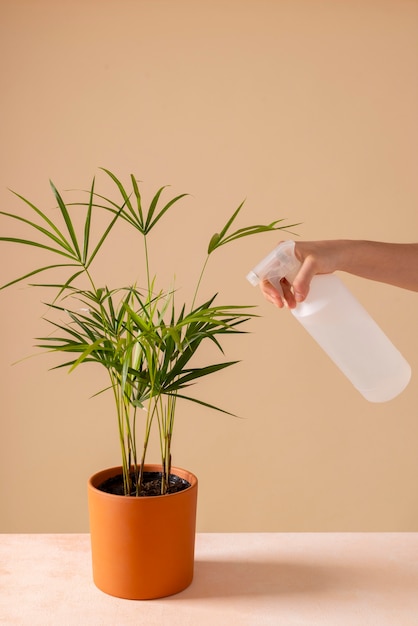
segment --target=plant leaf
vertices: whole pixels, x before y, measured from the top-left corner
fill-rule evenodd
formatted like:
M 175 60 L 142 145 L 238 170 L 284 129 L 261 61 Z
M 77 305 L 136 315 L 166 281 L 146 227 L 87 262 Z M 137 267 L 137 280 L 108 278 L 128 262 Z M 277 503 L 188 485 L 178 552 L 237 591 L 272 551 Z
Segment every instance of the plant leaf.
M 0 290 L 5 289 L 5 288 L 22 281 L 44 271 L 57 268 L 65 267 L 69 267 L 76 266 L 76 264 L 55 264 L 53 265 L 45 266 L 32 271 L 5 284 L 0 286 Z M 48 284 L 43 286 L 49 286 Z M 53 286 L 55 285 L 50 285 Z
M 73 243 L 75 256 L 82 262 L 82 259 L 78 243 L 76 234 L 74 229 L 70 215 L 64 202 L 60 194 L 56 188 L 52 181 L 50 181 L 50 185 L 58 204 L 60 210 L 65 222 L 71 239 Z
M 84 234 L 83 257 L 83 263 L 86 264 L 88 255 L 89 242 L 90 238 L 90 232 L 92 211 L 94 195 L 95 178 L 93 178 L 91 187 L 90 191 L 89 202 L 87 211 L 86 216 L 84 228 Z

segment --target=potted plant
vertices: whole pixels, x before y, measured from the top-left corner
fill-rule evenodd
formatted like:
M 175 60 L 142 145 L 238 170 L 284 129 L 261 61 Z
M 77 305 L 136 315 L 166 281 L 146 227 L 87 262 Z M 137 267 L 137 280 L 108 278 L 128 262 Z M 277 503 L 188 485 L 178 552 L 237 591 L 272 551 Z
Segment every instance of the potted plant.
M 149 237 L 164 217 L 186 194 L 181 194 L 164 201 L 165 187 L 158 189 L 145 211 L 137 179 L 131 174 L 128 187 L 108 169 L 102 169 L 115 191 L 115 199 L 97 192 L 95 179 L 81 198 L 69 203 L 51 182 L 58 211 L 52 217 L 15 191 L 31 215 L 0 212 L 8 220 L 21 225 L 32 233 L 31 237 L 1 236 L 0 240 L 39 250 L 52 257 L 53 261 L 35 268 L 3 285 L 3 289 L 21 281 L 52 289 L 53 296 L 47 305 L 52 333 L 38 340 L 38 347 L 64 355 L 65 359 L 56 366 L 73 370 L 82 364 L 95 363 L 105 368 L 109 379 L 107 391 L 113 395 L 121 454 L 121 465 L 97 473 L 88 480 L 88 492 L 94 581 L 101 590 L 118 597 L 144 599 L 170 595 L 188 587 L 193 575 L 197 479 L 191 472 L 172 466 L 171 448 L 174 430 L 174 419 L 178 401 L 187 400 L 216 410 L 227 411 L 190 395 L 188 388 L 202 378 L 233 365 L 235 361 L 223 361 L 198 367 L 193 360 L 200 346 L 210 342 L 222 352 L 222 336 L 243 333 L 242 326 L 253 314 L 248 306 L 216 304 L 216 294 L 199 303 L 199 289 L 209 257 L 222 246 L 245 236 L 287 228 L 280 219 L 267 225 L 254 225 L 229 232 L 244 203 L 238 207 L 222 229 L 211 237 L 191 303 L 177 303 L 178 295 L 174 287 L 161 288 L 151 270 Z M 143 241 L 145 265 L 137 283 L 116 287 L 96 283 L 94 268 L 100 254 L 104 254 L 109 237 L 116 227 L 127 224 Z M 158 430 L 161 457 L 157 464 L 148 465 L 147 452 L 152 429 Z M 38 283 L 38 275 L 54 270 L 54 282 Z M 97 213 L 107 219 L 99 234 L 93 226 Z M 143 433 L 142 442 L 138 441 L 138 430 Z M 65 276 L 56 282 L 55 273 Z

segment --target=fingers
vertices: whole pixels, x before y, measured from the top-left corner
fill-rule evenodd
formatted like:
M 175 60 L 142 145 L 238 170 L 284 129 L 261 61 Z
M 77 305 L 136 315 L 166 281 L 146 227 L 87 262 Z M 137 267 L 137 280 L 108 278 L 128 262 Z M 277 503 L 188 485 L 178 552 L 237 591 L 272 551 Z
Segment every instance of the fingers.
M 281 284 L 283 291 L 284 305 L 288 308 L 292 309 L 296 307 L 297 301 L 296 301 L 293 287 L 285 278 L 281 280 Z
M 311 281 L 314 276 L 317 272 L 316 269 L 316 265 L 314 261 L 311 257 L 307 257 L 302 264 L 300 269 L 293 282 L 293 289 L 295 301 L 296 303 L 303 302 L 306 298 L 309 292 Z
M 282 293 L 279 293 L 278 289 L 267 280 L 261 281 L 260 288 L 265 298 L 280 309 L 284 307 L 289 308 L 295 308 L 296 302 L 292 287 L 286 279 L 282 279 L 280 282 L 280 286 Z
M 283 308 L 284 304 L 282 296 L 276 288 L 267 280 L 260 281 L 260 288 L 264 296 L 269 302 L 273 304 L 279 308 Z

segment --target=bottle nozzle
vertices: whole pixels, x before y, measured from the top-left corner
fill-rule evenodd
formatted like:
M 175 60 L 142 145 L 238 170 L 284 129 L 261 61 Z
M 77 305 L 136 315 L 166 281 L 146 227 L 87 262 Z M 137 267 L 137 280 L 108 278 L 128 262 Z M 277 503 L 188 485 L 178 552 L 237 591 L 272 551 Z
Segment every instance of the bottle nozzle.
M 258 285 L 260 281 L 267 279 L 277 288 L 280 289 L 280 280 L 285 277 L 291 284 L 299 269 L 300 263 L 294 255 L 294 241 L 287 241 L 280 244 L 248 273 L 246 279 L 254 286 Z
M 260 281 L 260 277 L 256 274 L 254 270 L 251 270 L 247 275 L 246 277 L 249 282 L 254 286 L 256 286 L 258 285 Z

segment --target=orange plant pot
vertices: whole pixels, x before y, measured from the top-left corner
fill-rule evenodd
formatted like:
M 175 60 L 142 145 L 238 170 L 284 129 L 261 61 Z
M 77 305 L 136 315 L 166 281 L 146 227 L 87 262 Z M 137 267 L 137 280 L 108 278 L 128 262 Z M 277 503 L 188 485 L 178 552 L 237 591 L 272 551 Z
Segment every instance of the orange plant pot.
M 191 486 L 180 492 L 161 496 L 133 497 L 109 494 L 97 488 L 103 481 L 122 473 L 121 467 L 113 467 L 94 474 L 88 481 L 88 495 L 93 573 L 93 581 L 99 589 L 113 596 L 129 599 L 145 600 L 168 596 L 180 592 L 189 586 L 193 578 L 197 496 L 197 479 L 191 472 L 178 468 L 172 468 L 172 473 L 188 481 Z M 144 471 L 159 472 L 162 468 L 157 465 L 144 465 Z

